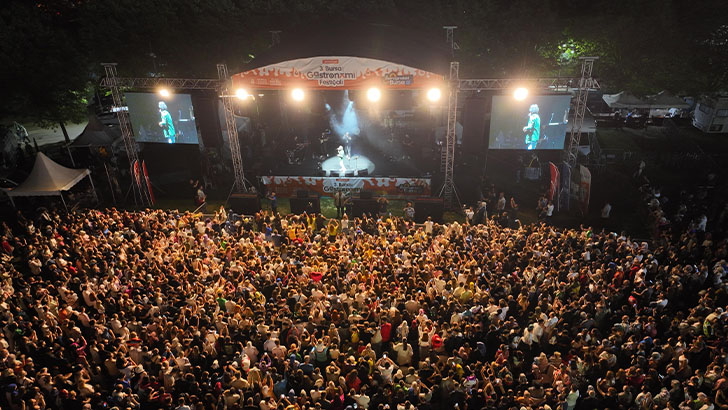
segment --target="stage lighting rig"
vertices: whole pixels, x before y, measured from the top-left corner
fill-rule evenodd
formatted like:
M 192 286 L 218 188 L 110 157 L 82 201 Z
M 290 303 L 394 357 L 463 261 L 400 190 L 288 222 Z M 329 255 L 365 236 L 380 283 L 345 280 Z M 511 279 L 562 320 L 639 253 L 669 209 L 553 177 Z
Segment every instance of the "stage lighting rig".
M 376 102 L 380 100 L 381 98 L 381 90 L 375 87 L 372 87 L 367 90 L 367 96 L 368 100 L 372 102 Z
M 238 99 L 243 100 L 247 99 L 252 96 L 250 95 L 247 90 L 240 88 L 235 91 L 235 94 Z
M 427 91 L 427 96 L 428 100 L 432 102 L 436 102 L 440 100 L 441 96 L 441 92 L 439 88 L 432 88 Z
M 514 98 L 517 100 L 521 101 L 525 99 L 528 95 L 528 89 L 522 87 L 518 87 L 514 92 Z
M 158 90 L 159 95 L 165 98 L 167 98 L 171 96 L 171 93 L 169 89 L 165 88 L 162 88 Z
M 292 90 L 291 95 L 292 99 L 295 101 L 300 102 L 304 100 L 305 94 L 302 88 L 296 88 Z

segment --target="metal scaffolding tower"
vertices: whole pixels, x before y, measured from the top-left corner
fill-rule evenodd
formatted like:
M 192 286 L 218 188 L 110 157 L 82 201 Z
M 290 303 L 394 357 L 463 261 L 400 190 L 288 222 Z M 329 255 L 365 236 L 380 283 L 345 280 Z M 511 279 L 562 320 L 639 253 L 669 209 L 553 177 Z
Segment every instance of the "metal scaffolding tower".
M 218 63 L 217 68 L 224 109 L 226 123 L 226 127 L 228 135 L 234 173 L 234 181 L 233 192 L 247 192 L 247 187 L 245 183 L 244 170 L 240 150 L 237 128 L 235 121 L 234 110 L 232 96 L 234 94 L 231 88 L 232 83 L 228 75 L 227 65 Z
M 574 103 L 574 122 L 569 137 L 569 142 L 566 148 L 566 166 L 568 169 L 569 178 L 564 181 L 561 185 L 559 198 L 560 198 L 559 208 L 569 210 L 570 206 L 571 192 L 571 177 L 577 164 L 578 153 L 578 149 L 582 133 L 582 128 L 587 107 L 587 102 L 588 94 L 591 89 L 598 89 L 600 84 L 592 77 L 593 63 L 599 57 L 581 57 L 582 64 L 581 69 L 581 75 L 576 92 L 576 97 Z
M 459 50 L 459 46 L 454 40 L 454 30 L 457 29 L 457 26 L 443 26 L 443 30 L 444 28 L 446 32 L 446 42 L 449 47 L 451 51 L 452 56 L 454 56 L 456 50 Z
M 574 123 L 570 133 L 569 144 L 567 152 L 567 162 L 572 169 L 576 165 L 578 150 L 578 146 L 580 142 L 581 134 L 581 130 L 583 125 L 588 95 L 590 89 L 598 88 L 598 84 L 592 77 L 592 71 L 594 62 L 599 57 L 581 57 L 580 60 L 582 61 L 581 74 L 578 85 L 576 98 L 574 104 Z
M 143 207 L 151 206 L 152 202 L 146 181 L 140 177 L 140 166 L 137 147 L 127 112 L 125 108 L 124 97 L 120 87 L 124 85 L 117 75 L 116 63 L 102 63 L 105 70 L 106 77 L 102 83 L 111 90 L 115 110 L 119 121 L 122 137 L 129 162 L 132 187 L 134 193 L 135 199 L 139 198 L 139 204 Z
M 449 93 L 446 140 L 441 151 L 441 171 L 445 172 L 444 182 L 441 190 L 440 195 L 444 200 L 446 208 L 450 209 L 454 209 L 456 205 L 454 201 L 457 200 L 459 206 L 459 200 L 454 182 L 454 163 L 456 140 L 457 110 L 457 104 L 459 89 L 459 62 L 450 62 L 449 84 Z

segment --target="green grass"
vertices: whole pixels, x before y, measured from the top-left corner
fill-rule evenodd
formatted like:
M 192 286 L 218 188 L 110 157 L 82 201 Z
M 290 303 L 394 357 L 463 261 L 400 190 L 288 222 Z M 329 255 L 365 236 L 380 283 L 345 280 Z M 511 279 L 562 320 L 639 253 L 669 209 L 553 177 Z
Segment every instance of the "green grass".
M 162 198 L 157 200 L 154 208 L 159 209 L 186 211 L 193 211 L 197 208 L 189 199 Z M 336 218 L 336 210 L 332 197 L 320 197 L 321 214 L 328 218 Z M 399 217 L 403 216 L 403 208 L 406 206 L 407 200 L 389 200 L 388 212 L 392 215 Z M 208 198 L 206 213 L 212 213 L 225 205 L 225 200 L 222 199 Z M 446 211 L 443 216 L 443 220 L 448 223 L 456 221 L 460 222 L 464 222 L 464 216 L 456 212 Z M 287 198 L 278 198 L 278 212 L 284 215 L 290 214 L 290 200 Z M 265 210 L 270 210 L 270 201 L 264 198 L 261 202 L 261 208 Z

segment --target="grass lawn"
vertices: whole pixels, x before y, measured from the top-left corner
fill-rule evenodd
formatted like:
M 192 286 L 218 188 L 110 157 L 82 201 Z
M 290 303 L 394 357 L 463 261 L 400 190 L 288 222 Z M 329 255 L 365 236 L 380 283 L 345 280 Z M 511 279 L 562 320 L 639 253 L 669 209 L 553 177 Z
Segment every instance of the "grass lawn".
M 162 199 L 158 199 L 155 208 L 160 209 L 175 209 L 181 211 L 193 211 L 197 208 L 189 199 L 183 199 L 166 198 Z M 321 212 L 325 217 L 330 218 L 336 217 L 336 210 L 332 197 L 320 197 Z M 406 204 L 407 200 L 390 200 L 388 210 L 391 215 L 400 217 L 403 216 L 403 209 Z M 208 198 L 206 213 L 212 213 L 226 204 L 224 199 Z M 278 212 L 285 215 L 290 213 L 290 202 L 288 198 L 278 198 Z M 461 214 L 449 211 L 444 213 L 443 218 L 445 222 L 450 222 L 457 221 L 462 222 L 465 217 Z M 261 202 L 261 208 L 266 210 L 270 208 L 270 201 L 264 198 Z

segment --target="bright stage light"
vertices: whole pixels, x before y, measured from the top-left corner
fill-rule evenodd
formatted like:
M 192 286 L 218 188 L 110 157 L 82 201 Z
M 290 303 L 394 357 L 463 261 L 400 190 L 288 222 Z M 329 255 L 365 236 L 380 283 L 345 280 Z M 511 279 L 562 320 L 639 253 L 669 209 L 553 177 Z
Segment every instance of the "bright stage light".
M 520 87 L 515 90 L 514 94 L 514 98 L 517 100 L 524 100 L 528 95 L 528 91 L 526 88 Z
M 250 95 L 247 91 L 247 90 L 240 88 L 241 89 L 237 89 L 235 93 L 236 97 L 242 100 L 247 99 Z
M 428 100 L 432 102 L 436 102 L 440 100 L 441 96 L 441 92 L 439 88 L 432 88 L 427 91 L 427 96 Z
M 158 91 L 161 96 L 166 98 L 170 97 L 171 93 L 169 90 L 165 88 L 162 88 Z
M 300 88 L 296 88 L 292 90 L 291 97 L 292 95 L 293 100 L 298 101 L 303 101 L 304 97 L 304 91 Z
M 372 102 L 376 102 L 380 100 L 381 98 L 381 91 L 377 88 L 371 88 L 367 90 L 367 98 Z

